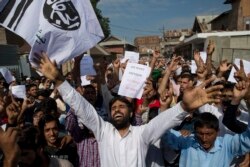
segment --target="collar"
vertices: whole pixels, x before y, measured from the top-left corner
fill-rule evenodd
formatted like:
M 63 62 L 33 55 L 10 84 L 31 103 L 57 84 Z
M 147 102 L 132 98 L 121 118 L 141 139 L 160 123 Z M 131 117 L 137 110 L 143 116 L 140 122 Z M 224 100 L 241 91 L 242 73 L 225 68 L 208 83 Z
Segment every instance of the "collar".
M 219 137 L 217 137 L 214 143 L 214 146 L 207 152 L 210 153 L 214 153 L 222 149 L 222 143 Z M 204 149 L 199 143 L 196 138 L 195 140 L 194 138 L 195 141 L 193 145 L 193 148 L 198 149 L 198 148 L 206 152 L 208 151 L 205 150 Z
M 118 134 L 121 138 L 125 138 L 127 136 L 128 136 L 129 133 L 133 132 L 134 127 L 131 125 L 130 124 L 127 132 L 123 137 L 121 137 L 121 136 L 118 130 L 113 126 L 113 128 L 114 132 Z

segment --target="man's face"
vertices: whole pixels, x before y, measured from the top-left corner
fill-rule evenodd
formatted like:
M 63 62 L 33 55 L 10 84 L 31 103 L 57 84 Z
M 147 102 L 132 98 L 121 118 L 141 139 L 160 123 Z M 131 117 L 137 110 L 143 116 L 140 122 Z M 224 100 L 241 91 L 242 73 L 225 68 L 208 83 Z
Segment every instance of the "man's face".
M 44 133 L 45 139 L 48 145 L 51 146 L 55 146 L 56 142 L 58 138 L 59 131 L 56 121 L 53 121 L 46 123 L 44 129 Z
M 95 89 L 93 88 L 87 87 L 89 88 L 84 89 L 84 91 L 83 95 L 88 101 L 90 103 L 93 105 L 94 105 L 97 99 L 97 94 Z
M 33 116 L 33 124 L 34 126 L 38 126 L 38 124 L 40 120 L 44 115 L 44 112 L 43 111 L 40 111 L 36 112 Z
M 127 128 L 125 127 L 129 126 L 129 120 L 131 116 L 132 118 L 132 111 L 129 111 L 126 103 L 122 102 L 118 100 L 116 102 L 115 101 L 111 107 L 111 122 L 118 130 L 120 129 Z
M 218 134 L 218 130 L 217 132 L 216 130 L 212 128 L 207 128 L 205 125 L 204 127 L 200 127 L 196 128 L 195 133 L 197 139 L 201 146 L 207 151 L 209 151 L 214 145 L 214 143 Z
M 233 97 L 233 90 L 231 89 L 223 89 L 222 96 L 222 100 L 225 101 L 231 101 Z
M 183 92 L 187 89 L 192 87 L 192 81 L 191 81 L 187 78 L 181 78 L 180 89 L 181 92 Z
M 38 96 L 37 95 L 37 86 L 34 86 L 30 88 L 28 92 L 28 95 L 34 97 Z

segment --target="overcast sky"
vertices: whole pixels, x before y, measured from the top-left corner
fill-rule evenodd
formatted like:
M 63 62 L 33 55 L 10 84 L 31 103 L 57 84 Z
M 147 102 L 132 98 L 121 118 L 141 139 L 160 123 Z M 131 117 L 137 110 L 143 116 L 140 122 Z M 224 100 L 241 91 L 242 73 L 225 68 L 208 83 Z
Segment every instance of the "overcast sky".
M 109 17 L 110 21 L 111 33 L 116 36 L 122 39 L 132 42 L 136 36 L 157 35 L 162 35 L 163 29 L 168 30 L 174 29 L 191 28 L 193 24 L 195 16 L 200 15 L 212 15 L 219 14 L 230 9 L 232 6 L 223 4 L 224 0 L 101 0 L 98 4 L 98 8 L 102 10 L 103 17 Z

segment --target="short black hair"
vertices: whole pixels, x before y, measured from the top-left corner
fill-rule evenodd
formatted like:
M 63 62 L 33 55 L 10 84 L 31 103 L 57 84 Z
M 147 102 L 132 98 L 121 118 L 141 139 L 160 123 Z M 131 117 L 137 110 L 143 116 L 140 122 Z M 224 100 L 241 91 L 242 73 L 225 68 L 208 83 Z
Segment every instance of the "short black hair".
M 37 96 L 41 96 L 47 98 L 50 96 L 51 92 L 50 90 L 44 89 L 39 89 L 37 93 Z
M 181 78 L 187 78 L 192 81 L 194 81 L 194 77 L 191 73 L 187 72 L 183 72 L 182 74 L 181 72 Z
M 23 149 L 30 149 L 35 150 L 41 146 L 40 136 L 39 138 L 40 133 L 38 129 L 35 127 L 31 125 L 26 125 L 22 130 L 21 128 L 21 132 L 17 142 L 20 148 Z
M 37 87 L 37 85 L 32 83 L 28 85 L 26 85 L 26 91 L 28 91 L 33 87 Z
M 34 110 L 34 114 L 35 113 L 39 111 L 42 111 L 46 114 L 57 113 L 57 105 L 56 101 L 52 98 L 48 97 L 50 98 L 47 98 L 38 104 Z
M 42 134 L 44 130 L 44 128 L 46 123 L 54 121 L 56 121 L 58 127 L 59 129 L 60 125 L 58 118 L 57 118 L 54 116 L 50 114 L 45 114 L 40 120 L 38 124 L 39 129 Z
M 197 130 L 195 129 L 205 127 L 209 128 L 214 129 L 217 131 L 219 131 L 219 122 L 218 118 L 214 115 L 210 113 L 206 112 L 204 113 L 202 113 L 199 115 L 194 123 L 194 129 Z
M 133 102 L 132 104 L 127 98 L 120 96 L 116 96 L 118 97 L 114 97 L 109 103 L 109 108 L 111 113 L 112 104 L 113 105 L 116 101 L 120 101 L 126 104 L 128 108 L 129 112 L 133 112 L 134 110 Z

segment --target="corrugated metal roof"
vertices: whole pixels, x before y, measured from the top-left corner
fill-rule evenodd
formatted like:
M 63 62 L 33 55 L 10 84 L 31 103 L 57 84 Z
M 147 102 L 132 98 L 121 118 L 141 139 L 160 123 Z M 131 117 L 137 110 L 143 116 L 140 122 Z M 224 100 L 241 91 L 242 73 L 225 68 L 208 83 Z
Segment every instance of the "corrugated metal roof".
M 202 30 L 202 31 L 206 31 L 211 30 L 211 28 L 210 21 L 216 18 L 217 17 L 219 16 L 217 15 L 207 15 L 205 16 L 196 16 L 198 22 Z
M 90 54 L 93 55 L 110 55 L 110 53 L 104 49 L 104 48 L 99 45 L 96 45 L 96 46 L 90 49 Z
M 105 46 L 120 45 L 126 45 L 124 44 L 129 45 L 134 46 L 134 45 L 130 43 L 124 39 L 124 40 L 119 39 L 119 38 L 112 35 L 110 36 L 104 40 L 105 41 L 99 43 L 100 46 Z

